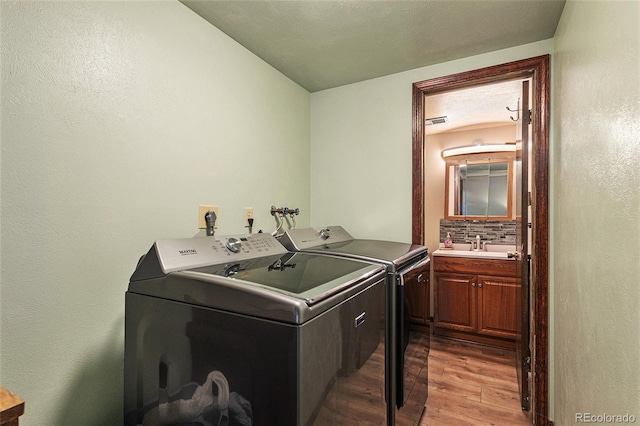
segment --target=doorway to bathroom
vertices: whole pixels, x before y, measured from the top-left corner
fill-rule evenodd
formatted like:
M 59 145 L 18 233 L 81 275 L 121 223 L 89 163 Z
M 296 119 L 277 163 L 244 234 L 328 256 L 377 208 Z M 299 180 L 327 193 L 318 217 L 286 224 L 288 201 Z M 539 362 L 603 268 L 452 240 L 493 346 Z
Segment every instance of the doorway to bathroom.
M 425 148 L 429 142 L 429 136 L 425 130 L 426 120 L 447 120 L 442 117 L 428 117 L 427 112 L 430 100 L 434 100 L 436 95 L 515 81 L 530 84 L 530 89 L 523 88 L 521 97 L 516 105 L 504 105 L 523 122 L 530 120 L 531 125 L 518 127 L 520 147 L 530 144 L 530 150 L 524 149 L 520 158 L 521 172 L 526 183 L 527 169 L 530 169 L 531 183 L 522 192 L 523 202 L 519 205 L 531 207 L 518 210 L 520 224 L 525 230 L 520 235 L 530 234 L 529 249 L 519 253 L 519 265 L 523 268 L 517 277 L 531 287 L 529 291 L 523 290 L 517 304 L 527 310 L 516 318 L 522 332 L 531 334 L 529 339 L 520 339 L 517 354 L 519 372 L 525 372 L 521 389 L 522 406 L 529 409 L 535 424 L 547 424 L 549 408 L 548 393 L 548 211 L 548 187 L 549 183 L 548 162 L 549 140 L 549 54 L 538 57 L 413 83 L 413 149 L 412 172 L 413 176 L 412 211 L 412 238 L 414 243 L 425 244 L 427 213 L 430 201 L 427 195 L 427 186 L 431 184 L 429 178 L 430 164 L 425 158 Z M 529 387 L 526 382 L 529 376 L 531 380 Z M 530 319 L 530 324 L 525 324 L 525 319 Z M 530 100 L 521 99 L 530 95 Z

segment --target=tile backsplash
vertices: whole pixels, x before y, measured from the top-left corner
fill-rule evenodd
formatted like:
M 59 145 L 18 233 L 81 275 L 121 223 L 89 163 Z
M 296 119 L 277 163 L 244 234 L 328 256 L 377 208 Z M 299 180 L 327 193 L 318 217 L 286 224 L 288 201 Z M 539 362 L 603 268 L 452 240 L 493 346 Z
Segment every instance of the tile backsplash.
M 479 234 L 482 241 L 489 241 L 500 244 L 515 244 L 516 234 L 516 221 L 494 221 L 460 220 L 448 220 L 440 219 L 440 242 L 443 243 L 449 232 L 454 243 L 462 243 L 476 239 L 474 238 Z

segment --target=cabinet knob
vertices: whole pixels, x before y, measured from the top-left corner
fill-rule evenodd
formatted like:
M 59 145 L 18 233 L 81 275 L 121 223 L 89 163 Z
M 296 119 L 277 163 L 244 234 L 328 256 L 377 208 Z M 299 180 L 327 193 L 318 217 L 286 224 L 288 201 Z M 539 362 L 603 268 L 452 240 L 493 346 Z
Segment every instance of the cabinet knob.
M 512 258 L 518 260 L 522 259 L 521 258 L 521 256 L 519 252 L 507 252 L 507 258 Z
M 479 288 L 482 288 L 483 286 L 482 282 L 481 284 L 480 282 L 478 285 Z
M 419 282 L 423 281 L 423 274 L 419 274 L 417 277 L 417 281 Z
M 473 282 L 471 283 L 472 287 L 475 287 L 477 285 L 475 284 L 477 283 Z

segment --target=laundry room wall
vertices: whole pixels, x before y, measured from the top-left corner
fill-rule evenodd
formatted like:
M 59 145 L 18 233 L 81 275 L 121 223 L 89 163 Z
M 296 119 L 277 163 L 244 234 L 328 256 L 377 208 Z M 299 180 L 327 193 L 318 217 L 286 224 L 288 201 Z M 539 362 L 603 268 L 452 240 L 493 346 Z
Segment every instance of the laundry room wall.
M 640 285 L 640 191 L 640 120 L 640 2 L 600 1 L 596 2 L 568 1 L 557 29 L 555 39 L 555 58 L 552 73 L 556 90 L 554 114 L 558 126 L 554 127 L 556 144 L 553 174 L 554 242 L 553 270 L 555 274 L 554 314 L 555 352 L 555 418 L 558 425 L 582 423 L 640 423 Z
M 412 84 L 418 81 L 546 54 L 552 53 L 553 39 L 543 41 L 421 68 L 314 93 L 311 94 L 311 222 L 316 226 L 341 224 L 357 237 L 411 241 L 412 199 Z
M 21 425 L 122 425 L 124 294 L 138 259 L 158 239 L 198 236 L 197 210 L 200 203 L 219 206 L 219 235 L 243 233 L 243 207 L 255 208 L 255 228 L 270 232 L 276 224 L 268 212 L 272 204 L 301 208 L 298 224 L 309 225 L 309 93 L 220 32 L 179 2 L 91 2 L 1 1 L 1 11 L 1 277 L 1 319 L 0 384 L 27 401 Z

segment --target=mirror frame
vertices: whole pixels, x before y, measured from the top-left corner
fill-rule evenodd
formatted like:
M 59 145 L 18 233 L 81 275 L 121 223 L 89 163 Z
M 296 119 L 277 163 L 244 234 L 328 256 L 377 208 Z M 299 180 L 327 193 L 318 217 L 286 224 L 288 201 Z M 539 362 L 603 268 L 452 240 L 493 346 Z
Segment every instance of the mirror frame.
M 486 154 L 463 155 L 447 158 L 445 168 L 445 191 L 444 218 L 448 220 L 484 220 L 507 221 L 516 220 L 513 214 L 514 192 L 514 154 L 510 152 L 510 155 L 493 155 L 488 159 Z M 482 216 L 460 215 L 450 214 L 449 208 L 450 200 L 450 185 L 453 179 L 450 172 L 452 166 L 464 164 L 480 164 L 503 163 L 508 162 L 507 197 L 507 211 L 505 216 Z

